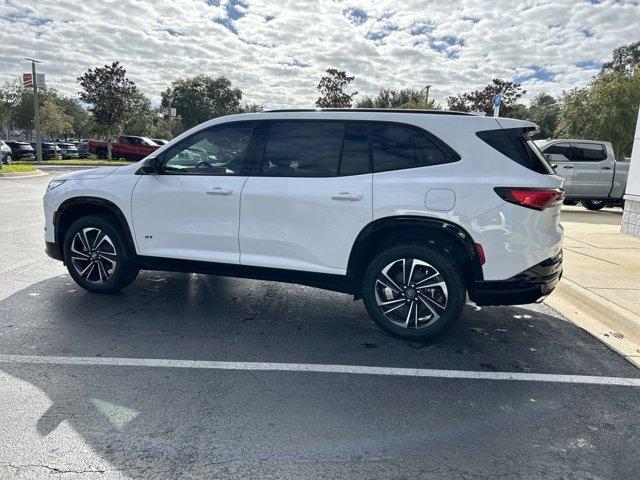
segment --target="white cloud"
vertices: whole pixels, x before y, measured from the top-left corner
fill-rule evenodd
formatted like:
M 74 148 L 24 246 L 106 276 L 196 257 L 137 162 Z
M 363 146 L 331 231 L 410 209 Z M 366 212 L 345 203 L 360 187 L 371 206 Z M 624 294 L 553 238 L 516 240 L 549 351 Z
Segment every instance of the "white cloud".
M 556 95 L 563 90 L 587 84 L 594 72 L 594 66 L 608 59 L 613 48 L 639 40 L 640 6 L 637 0 L 504 0 L 489 2 L 481 0 L 334 1 L 200 0 L 107 0 L 5 0 L 0 10 L 0 80 L 16 77 L 30 68 L 23 58 L 33 56 L 44 61 L 39 70 L 47 75 L 48 83 L 66 93 L 75 94 L 78 88 L 74 80 L 88 68 L 119 60 L 127 68 L 129 76 L 155 101 L 174 78 L 201 74 L 228 76 L 244 93 L 244 100 L 264 104 L 267 108 L 313 106 L 317 81 L 327 67 L 338 67 L 357 77 L 353 87 L 363 94 L 374 94 L 381 86 L 418 88 L 431 83 L 433 96 L 441 102 L 446 96 L 485 86 L 493 77 L 522 80 L 530 98 L 543 90 Z

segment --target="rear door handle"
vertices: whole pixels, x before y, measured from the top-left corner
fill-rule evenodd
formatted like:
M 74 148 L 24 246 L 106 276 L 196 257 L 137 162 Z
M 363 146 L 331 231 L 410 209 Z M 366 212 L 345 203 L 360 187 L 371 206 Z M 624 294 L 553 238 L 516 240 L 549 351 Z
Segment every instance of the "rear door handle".
M 217 195 L 228 196 L 232 194 L 234 190 L 230 189 L 226 189 L 221 187 L 213 187 L 215 188 L 210 188 L 206 193 L 210 195 Z
M 575 167 L 568 165 L 563 166 L 564 169 L 572 169 Z
M 332 199 L 340 201 L 358 201 L 362 199 L 362 195 L 360 194 L 352 194 L 348 192 L 340 192 L 340 193 L 332 195 Z

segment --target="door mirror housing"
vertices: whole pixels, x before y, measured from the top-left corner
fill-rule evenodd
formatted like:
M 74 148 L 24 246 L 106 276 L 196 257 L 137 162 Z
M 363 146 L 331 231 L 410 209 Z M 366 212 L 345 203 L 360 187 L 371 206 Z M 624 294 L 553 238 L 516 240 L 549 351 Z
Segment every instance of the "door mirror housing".
M 161 169 L 162 163 L 159 157 L 151 157 L 145 159 L 142 164 L 139 171 L 143 174 L 149 174 L 153 175 L 161 173 Z

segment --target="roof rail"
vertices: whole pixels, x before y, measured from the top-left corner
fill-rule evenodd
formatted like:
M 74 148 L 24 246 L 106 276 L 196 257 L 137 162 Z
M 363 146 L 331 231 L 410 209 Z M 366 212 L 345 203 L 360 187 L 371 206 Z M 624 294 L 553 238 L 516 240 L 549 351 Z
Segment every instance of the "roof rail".
M 266 110 L 261 113 L 284 113 L 307 112 L 353 112 L 357 113 L 359 112 L 382 113 L 413 113 L 422 114 L 449 115 L 472 116 L 474 115 L 470 113 L 454 111 L 440 110 L 408 109 L 395 109 L 373 108 L 318 108 L 314 109 L 284 109 Z

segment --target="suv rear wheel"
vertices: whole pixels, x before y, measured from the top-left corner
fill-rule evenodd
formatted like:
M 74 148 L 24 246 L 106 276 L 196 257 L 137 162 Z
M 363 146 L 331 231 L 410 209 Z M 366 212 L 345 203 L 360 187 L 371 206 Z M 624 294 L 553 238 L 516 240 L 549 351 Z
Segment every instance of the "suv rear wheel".
M 111 293 L 116 292 L 130 284 L 136 277 L 139 270 L 133 259 L 121 229 L 109 216 L 91 215 L 79 219 L 70 226 L 66 233 L 64 243 L 64 253 L 65 263 L 70 274 L 77 284 L 86 290 L 97 293 Z
M 438 335 L 453 325 L 459 317 L 465 302 L 466 292 L 462 273 L 453 261 L 441 253 L 421 244 L 407 243 L 389 249 L 381 253 L 373 259 L 365 273 L 363 280 L 363 299 L 368 312 L 377 325 L 385 331 L 403 339 L 414 340 L 424 340 Z

